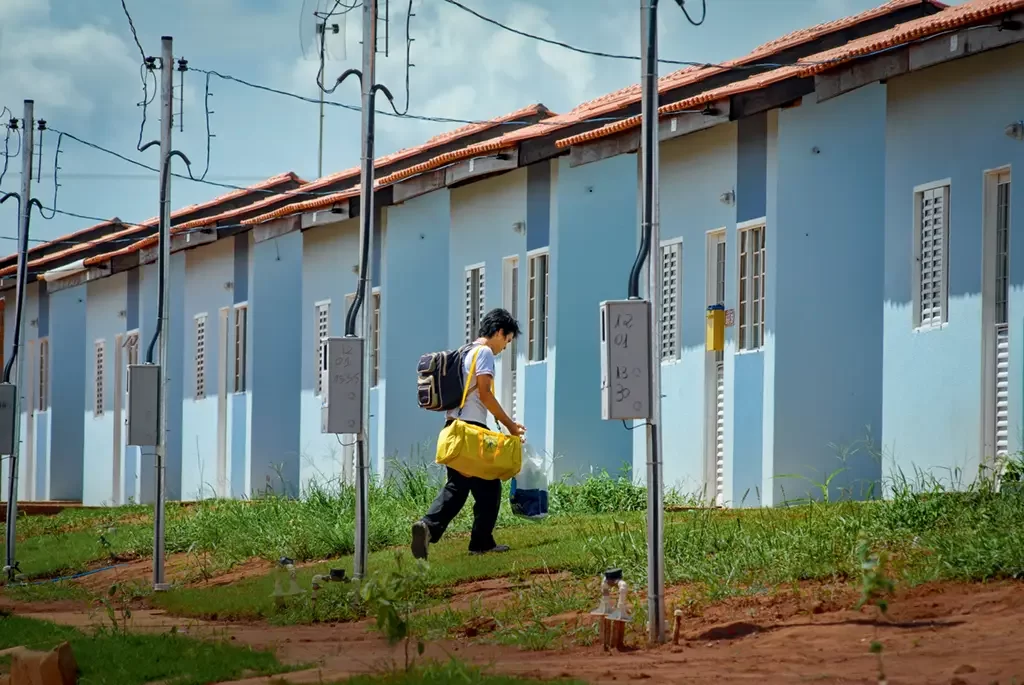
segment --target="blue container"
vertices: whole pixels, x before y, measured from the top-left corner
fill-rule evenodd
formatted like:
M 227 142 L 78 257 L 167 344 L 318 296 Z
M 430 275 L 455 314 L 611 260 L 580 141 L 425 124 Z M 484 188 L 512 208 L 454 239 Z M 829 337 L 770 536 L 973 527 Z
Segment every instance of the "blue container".
M 548 514 L 548 491 L 540 489 L 521 489 L 517 488 L 516 480 L 512 478 L 510 504 L 514 514 L 521 517 L 533 519 L 545 518 Z

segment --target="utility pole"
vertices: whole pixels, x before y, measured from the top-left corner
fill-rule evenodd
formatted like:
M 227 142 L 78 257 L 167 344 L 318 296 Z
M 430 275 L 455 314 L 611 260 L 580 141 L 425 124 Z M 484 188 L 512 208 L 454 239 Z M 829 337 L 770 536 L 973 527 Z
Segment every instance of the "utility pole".
M 31 206 L 30 202 L 34 140 L 34 100 L 24 100 L 21 191 L 19 219 L 20 238 L 17 264 L 16 307 L 17 322 L 13 350 L 18 354 L 14 378 L 3 380 L 15 384 L 13 418 L 13 440 L 9 463 L 8 496 L 6 518 L 6 553 L 5 568 L 11 581 L 17 573 L 16 546 L 16 530 L 21 422 L 21 410 L 31 411 L 24 401 L 25 383 L 25 355 L 19 352 L 21 340 L 25 335 L 25 316 L 24 299 L 26 295 L 28 262 L 27 257 Z
M 170 188 L 171 182 L 170 169 L 173 120 L 173 39 L 168 36 L 162 37 L 161 76 L 160 199 L 159 231 L 160 331 L 158 346 L 160 370 L 158 395 L 159 399 L 157 443 L 155 447 L 156 497 L 154 512 L 154 544 L 153 585 L 155 592 L 168 589 L 165 579 L 165 511 L 166 487 L 166 452 L 168 428 L 168 373 L 170 368 L 168 355 L 170 294 Z
M 361 99 L 362 118 L 361 129 L 362 138 L 360 212 L 360 264 L 362 303 L 360 314 L 360 329 L 365 340 L 362 366 L 363 372 L 362 431 L 358 438 L 356 453 L 357 465 L 354 562 L 353 575 L 357 580 L 365 577 L 368 554 L 368 524 L 369 514 L 368 499 L 370 468 L 370 391 L 372 368 L 372 281 L 373 243 L 375 223 L 374 191 L 374 101 L 377 15 L 376 0 L 363 0 Z
M 661 412 L 659 323 L 661 319 L 661 261 L 658 192 L 658 115 L 657 0 L 641 0 L 642 24 L 642 138 L 641 150 L 642 172 L 642 231 L 648 234 L 648 292 L 652 314 L 649 318 L 651 411 L 646 426 L 647 472 L 648 626 L 650 642 L 660 644 L 665 640 L 663 520 L 664 516 L 663 469 L 660 427 Z

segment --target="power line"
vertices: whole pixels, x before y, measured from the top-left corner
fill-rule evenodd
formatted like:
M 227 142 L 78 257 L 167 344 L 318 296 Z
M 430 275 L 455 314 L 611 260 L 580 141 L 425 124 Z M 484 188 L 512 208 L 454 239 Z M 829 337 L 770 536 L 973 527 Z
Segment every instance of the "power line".
M 702 10 L 700 21 L 695 21 L 691 16 L 685 6 L 686 0 L 676 0 L 676 1 L 689 23 L 694 26 L 699 26 L 703 24 L 707 16 L 707 9 L 706 0 L 701 0 Z

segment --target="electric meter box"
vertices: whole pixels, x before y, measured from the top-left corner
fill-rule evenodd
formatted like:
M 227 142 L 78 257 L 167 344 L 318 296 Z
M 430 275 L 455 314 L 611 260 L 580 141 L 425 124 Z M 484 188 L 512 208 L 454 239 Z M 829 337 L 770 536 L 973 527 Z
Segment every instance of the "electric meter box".
M 650 377 L 651 359 L 650 341 L 651 329 L 651 307 L 649 302 L 644 300 L 622 300 L 600 302 L 601 396 L 602 418 L 606 420 L 646 420 L 651 418 L 652 403 Z
M 127 367 L 127 380 L 128 396 L 126 416 L 127 432 L 127 442 L 128 446 L 152 447 L 157 445 L 159 434 L 159 403 L 160 365 L 152 364 L 132 364 Z
M 321 432 L 329 434 L 361 434 L 363 430 L 363 407 L 364 393 L 363 362 L 365 339 L 358 337 L 331 337 L 322 340 L 321 363 L 322 397 L 321 420 Z

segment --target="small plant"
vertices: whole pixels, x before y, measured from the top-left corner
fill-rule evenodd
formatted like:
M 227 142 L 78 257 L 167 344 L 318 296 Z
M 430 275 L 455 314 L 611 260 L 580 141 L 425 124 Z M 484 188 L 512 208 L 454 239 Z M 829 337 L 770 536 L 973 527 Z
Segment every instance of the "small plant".
M 400 552 L 395 552 L 395 568 L 373 574 L 362 586 L 360 590 L 361 599 L 365 602 L 370 613 L 376 617 L 377 628 L 384 634 L 391 646 L 405 640 L 405 670 L 408 671 L 412 663 L 410 656 L 410 647 L 414 636 L 410 619 L 418 600 L 425 592 L 428 567 L 425 562 L 418 560 L 413 564 L 405 563 L 405 555 Z M 416 639 L 417 655 L 423 655 L 425 646 L 422 640 Z
M 132 617 L 131 602 L 134 594 L 120 582 L 116 582 L 109 587 L 106 596 L 102 596 L 99 600 L 104 607 L 114 632 L 128 633 L 128 624 Z
M 861 595 L 855 607 L 857 611 L 866 605 L 874 605 L 878 611 L 880 618 L 887 616 L 888 598 L 894 590 L 895 583 L 888 575 L 888 555 L 884 552 L 872 553 L 870 543 L 866 536 L 862 534 L 858 537 L 857 553 L 862 575 Z M 874 637 L 869 650 L 878 657 L 878 685 L 885 685 L 887 681 L 884 671 L 883 654 L 883 646 L 878 637 L 878 620 L 874 624 Z

